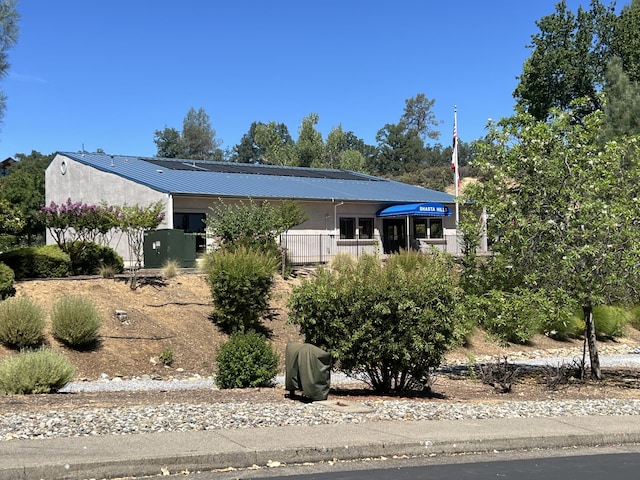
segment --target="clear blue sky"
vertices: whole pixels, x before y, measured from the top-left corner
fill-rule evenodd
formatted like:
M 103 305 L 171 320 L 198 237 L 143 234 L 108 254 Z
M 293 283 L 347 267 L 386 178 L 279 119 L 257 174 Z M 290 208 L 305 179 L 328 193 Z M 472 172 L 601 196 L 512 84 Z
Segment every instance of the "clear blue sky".
M 9 51 L 10 73 L 0 84 L 9 99 L 0 133 L 0 159 L 34 150 L 44 153 L 104 149 L 107 153 L 146 156 L 155 155 L 154 132 L 168 126 L 181 130 L 183 119 L 190 107 L 205 109 L 224 149 L 238 143 L 253 121 L 285 123 L 295 139 L 302 118 L 315 111 L 320 117 L 318 128 L 324 137 L 337 124 L 373 145 L 377 130 L 400 119 L 406 99 L 421 93 L 435 100 L 434 113 L 440 121 L 441 144 L 450 143 L 454 108 L 457 104 L 459 137 L 466 142 L 483 136 L 488 118 L 499 119 L 513 113 L 513 92 L 524 61 L 531 53 L 526 47 L 537 28 L 534 21 L 553 12 L 557 0 L 462 0 L 449 2 L 433 0 L 326 0 L 322 2 L 245 0 L 185 0 L 181 2 L 162 0 L 19 0 L 18 8 L 21 15 L 19 42 Z M 588 0 L 568 0 L 569 9 L 576 12 L 578 5 L 589 6 Z

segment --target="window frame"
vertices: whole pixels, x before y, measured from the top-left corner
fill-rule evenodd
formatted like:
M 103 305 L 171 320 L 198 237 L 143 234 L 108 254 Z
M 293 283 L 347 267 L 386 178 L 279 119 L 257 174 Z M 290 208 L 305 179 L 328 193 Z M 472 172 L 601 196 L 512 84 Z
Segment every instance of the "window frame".
M 440 240 L 444 238 L 444 224 L 442 218 L 414 218 L 413 223 L 413 235 L 416 240 L 420 239 L 425 240 Z M 438 232 L 439 230 L 439 235 L 435 236 L 432 233 L 434 224 L 440 226 L 436 228 Z M 424 232 L 418 233 L 418 227 L 421 227 L 424 226 Z

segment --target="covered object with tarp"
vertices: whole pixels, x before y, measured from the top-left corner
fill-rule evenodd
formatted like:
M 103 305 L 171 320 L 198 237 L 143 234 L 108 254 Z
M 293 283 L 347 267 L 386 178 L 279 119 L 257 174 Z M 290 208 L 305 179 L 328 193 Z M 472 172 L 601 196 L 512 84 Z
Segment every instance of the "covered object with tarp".
M 327 400 L 330 387 L 331 354 L 311 344 L 306 344 L 288 343 L 285 352 L 285 365 L 286 369 L 285 382 L 285 388 L 293 395 L 296 390 L 301 390 L 306 398 L 315 401 Z

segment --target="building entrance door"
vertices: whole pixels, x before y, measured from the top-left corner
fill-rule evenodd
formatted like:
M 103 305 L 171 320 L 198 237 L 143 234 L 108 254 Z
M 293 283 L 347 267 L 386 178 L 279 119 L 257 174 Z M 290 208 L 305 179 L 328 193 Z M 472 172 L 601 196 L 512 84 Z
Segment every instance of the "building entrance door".
M 406 223 L 405 219 L 383 219 L 383 249 L 385 254 L 395 253 L 399 252 L 401 248 L 406 248 Z

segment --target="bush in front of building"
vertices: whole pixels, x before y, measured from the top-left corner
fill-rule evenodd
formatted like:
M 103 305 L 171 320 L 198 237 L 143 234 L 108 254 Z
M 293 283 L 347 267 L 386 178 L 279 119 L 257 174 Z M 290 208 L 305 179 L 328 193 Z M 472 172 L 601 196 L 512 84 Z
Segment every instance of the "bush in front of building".
M 321 269 L 316 277 L 295 288 L 289 301 L 290 319 L 299 326 L 306 342 L 330 352 L 338 368 L 348 373 L 364 375 L 374 390 L 381 393 L 428 389 L 431 383 L 431 374 L 441 363 L 445 354 L 455 343 L 457 323 L 456 308 L 460 295 L 455 271 L 449 257 L 435 253 L 426 255 L 418 261 L 414 259 L 390 259 L 384 266 L 377 257 L 365 255 L 359 258 L 354 268 L 337 272 Z
M 16 355 L 9 357 L 0 363 L 0 393 L 21 395 L 26 394 L 38 394 L 54 392 L 62 388 L 73 378 L 74 368 L 62 354 L 49 349 L 43 349 L 23 351 Z
M 71 348 L 85 348 L 91 346 L 97 342 L 99 338 L 99 330 L 102 324 L 102 319 L 100 314 L 92 302 L 88 298 L 78 295 L 64 295 L 54 306 L 51 313 L 52 333 L 55 338 Z
M 217 386 L 222 389 L 270 386 L 277 373 L 278 361 L 278 356 L 264 336 L 255 332 L 237 332 L 231 335 L 228 341 L 222 344 L 218 352 L 216 361 L 217 365 L 217 371 L 215 378 Z
M 528 289 L 516 289 L 510 292 L 499 290 L 491 290 L 480 296 L 470 296 L 464 300 L 467 308 L 475 311 L 475 315 L 479 322 L 491 336 L 501 343 L 524 343 L 531 339 L 535 334 L 544 330 L 545 322 L 552 317 L 556 307 L 552 301 L 542 292 L 535 292 Z
M 38 346 L 43 342 L 45 325 L 45 313 L 43 309 L 36 304 L 31 299 L 24 297 L 17 298 L 9 298 L 0 302 L 0 342 L 9 347 L 19 349 Z
M 277 261 L 273 256 L 263 252 L 245 248 L 239 248 L 232 251 L 225 249 L 213 252 L 210 259 L 207 263 L 208 273 L 208 280 L 215 308 L 215 322 L 224 330 L 230 333 L 241 331 L 255 330 L 258 326 L 261 318 L 268 306 L 270 291 L 277 267 Z
M 601 305 L 593 308 L 593 316 L 597 334 L 599 338 L 606 339 L 617 338 L 623 336 L 625 327 L 631 322 L 631 313 L 622 307 L 618 306 Z
M 4 263 L 0 262 L 0 301 L 15 294 L 14 281 L 15 275 L 12 269 Z
M 0 255 L 0 261 L 9 266 L 14 272 L 16 281 L 28 278 L 52 278 L 67 277 L 72 274 L 72 267 L 69 255 L 61 251 L 57 245 L 45 245 L 47 246 L 28 247 L 24 247 L 9 251 Z
M 94 275 L 98 274 L 106 267 L 111 269 L 116 273 L 122 273 L 124 269 L 124 263 L 122 258 L 115 250 L 110 247 L 92 242 L 75 241 L 69 249 L 75 253 L 72 257 L 72 269 L 74 275 Z

